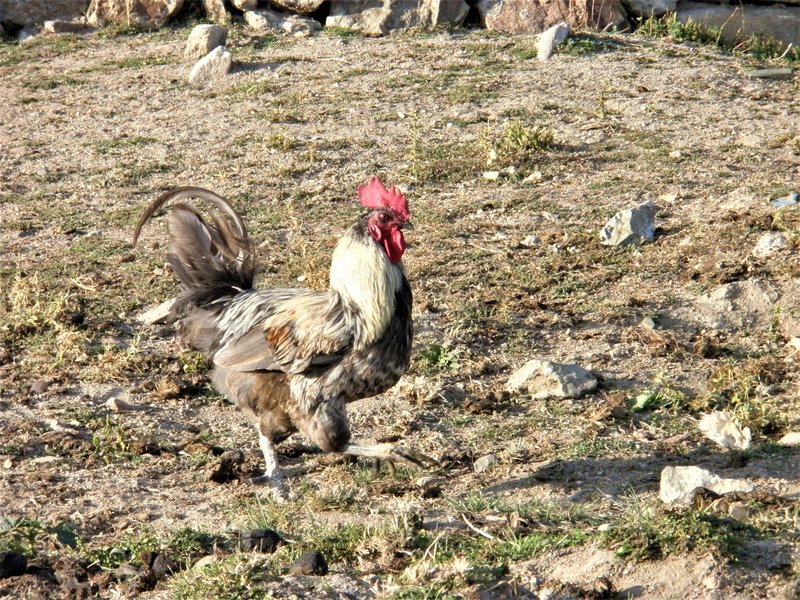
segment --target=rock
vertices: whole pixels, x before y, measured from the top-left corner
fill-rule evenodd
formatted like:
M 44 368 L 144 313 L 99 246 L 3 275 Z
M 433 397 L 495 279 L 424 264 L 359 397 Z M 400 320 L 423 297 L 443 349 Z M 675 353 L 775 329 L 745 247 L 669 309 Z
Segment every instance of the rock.
M 543 32 L 539 37 L 537 44 L 537 57 L 540 62 L 545 62 L 551 57 L 556 47 L 566 40 L 569 35 L 570 31 L 568 24 L 562 21 Z
M 514 34 L 534 34 L 539 33 L 564 20 L 573 30 L 589 28 L 602 30 L 615 27 L 627 28 L 627 15 L 619 0 L 554 0 L 547 2 L 540 0 L 480 0 L 476 6 L 484 22 L 487 29 Z
M 224 0 L 203 0 L 203 5 L 209 20 L 215 23 L 225 25 L 230 23 L 231 17 L 226 8 Z
M 21 26 L 40 24 L 53 20 L 70 20 L 79 18 L 86 10 L 89 4 L 89 0 L 0 0 L 0 19 L 3 23 Z
M 219 25 L 209 24 L 202 24 L 193 28 L 188 38 L 185 53 L 185 59 L 195 61 L 206 55 L 216 47 L 225 45 L 228 32 L 226 28 Z M 168 301 L 167 313 L 175 299 Z M 163 307 L 165 303 L 156 308 Z
M 111 23 L 115 23 L 123 25 L 137 25 L 155 28 L 162 27 L 182 9 L 184 0 L 92 0 L 86 14 L 87 23 L 94 27 L 103 27 Z
M 730 503 L 728 510 L 728 515 L 732 518 L 739 521 L 744 521 L 748 518 L 749 514 L 749 510 L 747 506 L 744 502 L 737 502 L 739 501 Z
M 487 471 L 491 469 L 499 463 L 498 458 L 493 454 L 489 454 L 480 458 L 475 461 L 473 466 L 476 473 L 482 473 Z
M 36 395 L 44 393 L 51 385 L 51 381 L 48 379 L 39 379 L 32 382 L 29 387 L 30 393 Z
M 661 474 L 659 496 L 664 503 L 671 504 L 688 498 L 695 489 L 702 488 L 707 489 L 717 494 L 722 495 L 733 492 L 752 492 L 754 487 L 750 482 L 740 479 L 724 479 L 708 471 L 696 466 L 684 466 L 674 467 L 670 466 L 664 468 Z
M 22 553 L 11 551 L 0 552 L 0 579 L 4 579 L 19 576 L 24 574 L 27 568 L 27 558 Z
M 180 566 L 175 560 L 163 554 L 157 554 L 152 564 L 152 570 L 157 579 L 162 579 L 180 571 Z
M 576 364 L 560 364 L 545 360 L 534 359 L 530 361 L 511 375 L 506 386 L 508 391 L 530 393 L 534 399 L 559 398 L 577 398 L 597 388 L 597 381 L 593 375 Z
M 523 247 L 531 248 L 540 245 L 541 241 L 538 236 L 532 234 L 525 237 L 520 243 Z
M 773 203 L 773 208 L 780 208 L 797 204 L 800 200 L 800 196 L 797 192 L 793 191 L 786 196 L 780 197 L 775 199 Z
M 747 427 L 742 429 L 725 413 L 720 411 L 716 411 L 704 416 L 699 423 L 698 428 L 704 435 L 724 448 L 745 450 L 749 448 L 751 444 L 751 430 Z
M 757 6 L 751 5 L 737 6 L 715 5 L 698 2 L 680 2 L 677 7 L 676 16 L 681 23 L 693 22 L 708 28 L 712 27 L 718 29 L 723 40 L 729 43 L 746 40 L 752 36 L 767 36 L 778 42 L 784 48 L 790 45 L 797 46 L 800 42 L 800 8 L 780 6 Z
M 292 33 L 304 32 L 309 33 L 320 30 L 321 26 L 319 22 L 310 18 L 301 17 L 294 15 L 289 15 L 266 9 L 261 10 L 245 12 L 244 17 L 247 24 L 253 29 L 260 31 L 266 31 L 272 29 L 277 29 Z
M 271 553 L 275 551 L 282 541 L 278 533 L 270 529 L 255 529 L 249 530 L 241 531 L 239 535 L 239 546 L 242 551 L 250 551 L 254 550 L 265 553 Z
M 244 461 L 244 456 L 242 452 L 237 450 L 230 450 L 225 452 L 220 456 L 218 462 L 208 471 L 208 479 L 216 483 L 223 484 L 236 479 L 240 468 Z
M 58 20 L 49 20 L 44 22 L 43 31 L 47 33 L 57 34 L 74 33 L 82 33 L 88 31 L 88 26 L 85 20 L 80 19 L 70 21 Z
M 137 320 L 142 323 L 151 325 L 154 324 L 161 324 L 167 322 L 170 314 L 171 309 L 177 298 L 173 298 L 163 302 L 159 305 L 138 316 Z
M 258 5 L 258 0 L 232 0 L 232 5 L 237 9 L 241 11 L 246 11 L 253 10 L 257 9 Z
M 216 555 L 206 555 L 198 560 L 192 567 L 195 570 L 201 570 L 219 561 L 219 557 Z
M 790 248 L 790 242 L 786 235 L 781 232 L 774 231 L 770 231 L 763 234 L 752 251 L 753 256 L 760 258 L 764 258 L 769 256 L 786 250 Z
M 746 71 L 747 76 L 750 78 L 761 79 L 783 79 L 790 78 L 794 71 L 792 68 L 769 68 L 765 69 L 754 69 Z
M 37 32 L 24 28 L 18 32 L 17 37 L 17 42 L 21 44 L 34 40 Z
M 232 56 L 224 46 L 218 46 L 198 61 L 193 67 L 189 76 L 189 82 L 196 87 L 201 88 L 209 86 L 225 77 L 229 71 L 232 63 Z
M 370 35 L 384 35 L 393 30 L 415 28 L 427 28 L 448 25 L 461 26 L 469 11 L 469 6 L 465 0 L 352 0 L 348 2 L 334 2 L 331 7 L 331 11 L 326 20 L 326 26 L 335 26 L 358 31 Z
M 326 575 L 328 572 L 328 565 L 323 555 L 318 551 L 313 551 L 302 554 L 289 568 L 290 575 Z
M 708 325 L 715 329 L 721 329 L 756 326 L 760 323 L 766 323 L 771 320 L 775 303 L 779 297 L 778 291 L 766 281 L 755 279 L 730 283 L 719 287 L 711 292 L 700 297 L 694 311 L 695 316 Z
M 500 175 L 501 175 L 499 171 L 487 171 L 482 173 L 483 178 L 489 180 L 494 181 L 499 179 Z
M 670 12 L 674 12 L 677 4 L 677 0 L 622 0 L 622 3 L 628 14 L 638 17 L 660 16 Z
M 608 221 L 600 233 L 601 244 L 608 245 L 640 245 L 645 242 L 649 242 L 654 239 L 655 231 L 655 224 L 654 220 L 656 208 L 652 201 L 647 201 L 632 209 L 624 210 L 617 213 Z
M 777 443 L 782 446 L 793 447 L 800 446 L 800 432 L 789 432 L 782 437 Z
M 314 12 L 321 7 L 325 0 L 272 0 L 271 4 L 279 8 L 292 13 L 301 14 L 309 14 Z

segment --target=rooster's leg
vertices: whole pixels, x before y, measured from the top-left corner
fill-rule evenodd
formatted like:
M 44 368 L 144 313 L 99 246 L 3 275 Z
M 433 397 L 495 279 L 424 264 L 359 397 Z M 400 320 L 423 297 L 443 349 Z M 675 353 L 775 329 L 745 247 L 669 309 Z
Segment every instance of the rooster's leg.
M 376 459 L 389 462 L 390 464 L 401 463 L 411 467 L 423 469 L 427 467 L 432 467 L 439 466 L 438 461 L 426 455 L 414 450 L 390 444 L 362 445 L 348 444 L 338 451 L 342 454 Z
M 278 458 L 277 453 L 273 444 L 266 436 L 259 432 L 259 445 L 265 460 L 265 471 L 264 475 L 258 477 L 250 478 L 249 482 L 254 485 L 259 485 L 268 484 L 272 487 L 277 499 L 285 499 L 286 495 L 286 487 L 284 482 L 282 473 L 278 465 Z

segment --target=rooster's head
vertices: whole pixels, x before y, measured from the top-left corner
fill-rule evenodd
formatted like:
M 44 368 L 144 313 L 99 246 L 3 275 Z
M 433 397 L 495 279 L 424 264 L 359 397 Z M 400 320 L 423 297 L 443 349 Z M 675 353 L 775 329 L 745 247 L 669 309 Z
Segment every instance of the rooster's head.
M 384 249 L 389 260 L 394 264 L 400 261 L 406 248 L 403 232 L 404 227 L 412 228 L 408 206 L 405 196 L 392 185 L 388 190 L 378 177 L 372 177 L 368 184 L 358 187 L 358 200 L 365 207 L 371 209 L 366 218 L 366 226 L 368 234 Z

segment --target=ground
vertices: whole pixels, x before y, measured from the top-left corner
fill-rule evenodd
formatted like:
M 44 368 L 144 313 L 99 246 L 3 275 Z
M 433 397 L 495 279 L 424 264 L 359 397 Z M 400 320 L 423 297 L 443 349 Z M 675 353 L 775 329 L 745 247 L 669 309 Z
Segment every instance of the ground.
M 316 597 L 473 598 L 792 598 L 797 572 L 800 452 L 776 442 L 800 425 L 798 360 L 800 208 L 772 206 L 800 182 L 800 78 L 751 78 L 750 68 L 787 65 L 639 35 L 574 36 L 547 64 L 535 60 L 535 38 L 489 35 L 483 31 L 414 33 L 370 40 L 333 29 L 311 38 L 254 35 L 234 26 L 228 44 L 236 62 L 229 76 L 206 91 L 187 85 L 186 26 L 149 33 L 114 30 L 0 46 L 0 114 L 3 124 L 0 184 L 0 477 L 1 548 L 29 556 L 28 574 L 0 581 L 0 595 L 174 598 Z M 251 422 L 209 387 L 204 358 L 180 344 L 170 326 L 144 325 L 135 317 L 176 293 L 165 264 L 164 218 L 149 222 L 136 249 L 128 244 L 138 217 L 159 192 L 179 184 L 208 187 L 233 201 L 259 245 L 259 285 L 324 287 L 334 242 L 359 213 L 354 189 L 373 173 L 399 185 L 408 195 L 414 225 L 404 263 L 415 294 L 413 366 L 392 391 L 350 406 L 355 439 L 400 442 L 437 458 L 442 467 L 422 472 L 379 470 L 321 453 L 298 435 L 279 446 L 293 498 L 282 505 L 244 479 L 263 468 Z M 511 372 L 532 358 L 579 364 L 600 379 L 599 389 L 581 398 L 540 400 L 504 390 Z M 666 508 L 658 498 L 660 472 L 667 465 L 695 465 L 755 483 L 755 492 L 720 499 L 701 494 L 684 506 Z M 640 247 L 603 247 L 597 234 L 608 218 L 647 199 L 657 204 L 656 239 Z M 721 449 L 697 431 L 698 418 L 717 407 L 753 431 L 753 446 L 744 452 Z M 273 555 L 237 550 L 237 531 L 273 527 L 285 541 Z M 306 550 L 321 550 L 331 569 L 324 577 L 287 574 L 290 563 Z M 149 550 L 175 559 L 181 572 L 155 581 L 142 575 Z M 770 256 L 754 257 L 750 251 L 767 231 L 783 232 L 790 247 Z M 473 462 L 491 453 L 497 464 L 477 474 Z

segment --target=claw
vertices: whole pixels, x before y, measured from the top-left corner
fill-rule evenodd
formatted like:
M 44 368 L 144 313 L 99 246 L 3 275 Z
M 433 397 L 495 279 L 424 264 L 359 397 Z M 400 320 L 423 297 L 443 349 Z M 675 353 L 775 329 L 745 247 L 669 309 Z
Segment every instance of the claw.
M 266 475 L 249 478 L 248 483 L 254 486 L 269 486 L 271 494 L 276 502 L 282 503 L 289 500 L 289 494 L 282 477 L 273 475 L 272 476 Z

